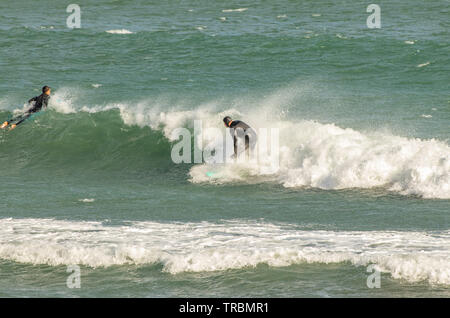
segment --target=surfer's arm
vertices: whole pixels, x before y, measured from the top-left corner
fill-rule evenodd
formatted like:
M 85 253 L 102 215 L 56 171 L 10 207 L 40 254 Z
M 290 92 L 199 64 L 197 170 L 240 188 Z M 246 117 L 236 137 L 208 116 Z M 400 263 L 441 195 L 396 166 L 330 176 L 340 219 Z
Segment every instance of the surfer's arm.
M 36 96 L 32 98 L 28 101 L 29 106 L 28 109 L 24 112 L 27 113 L 31 112 L 34 108 L 36 102 L 38 98 L 38 96 Z
M 36 102 L 36 101 L 38 97 L 39 96 L 36 96 L 32 98 L 28 101 L 28 105 L 29 104 L 32 102 Z

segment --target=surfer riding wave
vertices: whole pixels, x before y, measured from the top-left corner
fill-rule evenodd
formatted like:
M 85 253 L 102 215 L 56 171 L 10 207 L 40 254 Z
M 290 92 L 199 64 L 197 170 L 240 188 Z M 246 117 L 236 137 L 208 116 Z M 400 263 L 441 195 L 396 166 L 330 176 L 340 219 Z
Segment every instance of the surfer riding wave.
M 242 121 L 236 120 L 232 120 L 232 117 L 227 116 L 222 119 L 226 127 L 230 128 L 230 132 L 233 138 L 234 152 L 232 157 L 236 158 L 241 153 L 248 150 L 253 151 L 256 145 L 257 139 L 257 135 L 254 129 L 249 126 L 249 125 Z M 244 140 L 245 146 L 243 150 L 239 149 L 238 144 L 239 140 Z

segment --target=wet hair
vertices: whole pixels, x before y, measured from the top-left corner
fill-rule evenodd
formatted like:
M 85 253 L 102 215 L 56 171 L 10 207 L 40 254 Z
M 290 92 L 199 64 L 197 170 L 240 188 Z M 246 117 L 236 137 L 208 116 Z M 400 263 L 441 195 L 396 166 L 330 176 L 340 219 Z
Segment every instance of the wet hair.
M 231 117 L 227 116 L 223 118 L 223 122 L 228 126 L 231 121 L 232 121 Z
M 42 92 L 44 93 L 46 92 L 51 88 L 49 86 L 45 86 L 42 88 Z

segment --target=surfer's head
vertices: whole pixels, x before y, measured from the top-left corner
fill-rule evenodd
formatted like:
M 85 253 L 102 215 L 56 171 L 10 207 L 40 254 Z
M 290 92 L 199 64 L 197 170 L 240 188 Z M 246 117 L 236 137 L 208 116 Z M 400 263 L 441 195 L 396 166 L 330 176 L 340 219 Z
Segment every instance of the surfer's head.
M 231 117 L 227 116 L 223 118 L 223 121 L 226 127 L 230 127 L 229 126 L 233 120 L 232 121 Z
M 49 86 L 45 86 L 42 88 L 42 92 L 47 95 L 50 95 L 51 91 L 51 88 Z

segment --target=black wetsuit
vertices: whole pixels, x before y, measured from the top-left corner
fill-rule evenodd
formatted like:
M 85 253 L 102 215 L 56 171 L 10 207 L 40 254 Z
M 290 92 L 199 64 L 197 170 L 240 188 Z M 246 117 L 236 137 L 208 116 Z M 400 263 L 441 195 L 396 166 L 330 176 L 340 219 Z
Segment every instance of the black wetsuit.
M 237 156 L 238 154 L 238 138 L 244 138 L 245 140 L 245 152 L 251 145 L 252 149 L 255 145 L 257 140 L 257 135 L 255 131 L 247 124 L 244 122 L 237 120 L 233 120 L 229 126 L 229 128 L 231 128 L 230 132 L 233 138 L 234 146 L 234 155 Z
M 28 101 L 29 104 L 33 102 L 35 102 L 34 103 L 25 113 L 14 118 L 10 120 L 10 123 L 17 125 L 21 124 L 23 122 L 35 113 L 36 113 L 47 107 L 50 96 L 44 93 L 40 95 L 35 97 L 34 97 Z

